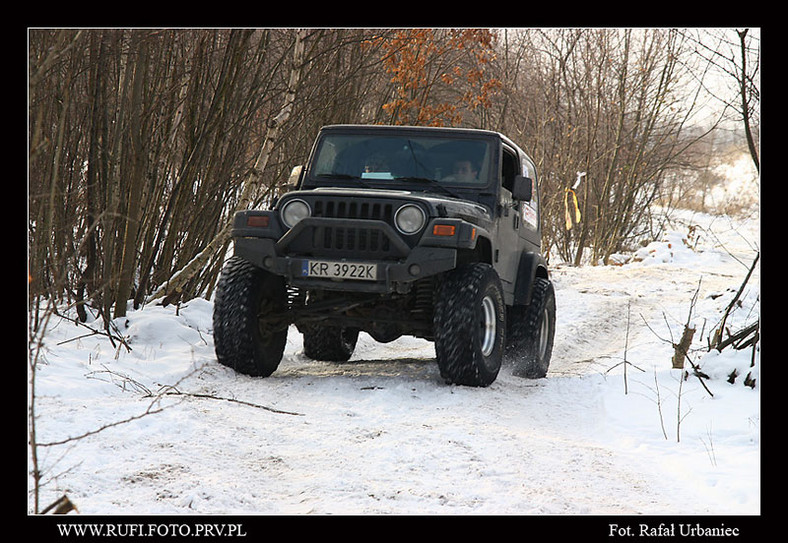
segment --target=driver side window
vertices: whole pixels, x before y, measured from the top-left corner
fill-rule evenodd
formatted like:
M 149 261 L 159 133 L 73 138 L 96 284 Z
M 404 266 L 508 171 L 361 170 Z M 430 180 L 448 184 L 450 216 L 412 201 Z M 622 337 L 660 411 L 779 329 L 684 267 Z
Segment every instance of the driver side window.
M 504 146 L 502 157 L 501 172 L 502 186 L 512 193 L 515 176 L 519 173 L 518 162 L 515 153 Z

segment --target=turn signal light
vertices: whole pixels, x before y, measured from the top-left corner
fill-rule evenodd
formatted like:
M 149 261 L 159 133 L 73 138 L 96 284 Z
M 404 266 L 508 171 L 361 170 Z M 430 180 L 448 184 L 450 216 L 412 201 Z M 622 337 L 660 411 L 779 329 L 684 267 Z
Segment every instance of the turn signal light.
M 247 226 L 250 227 L 264 227 L 264 228 L 269 226 L 269 215 L 252 215 L 247 217 Z
M 450 225 L 436 224 L 433 228 L 433 235 L 440 236 L 455 236 L 456 227 L 454 225 Z

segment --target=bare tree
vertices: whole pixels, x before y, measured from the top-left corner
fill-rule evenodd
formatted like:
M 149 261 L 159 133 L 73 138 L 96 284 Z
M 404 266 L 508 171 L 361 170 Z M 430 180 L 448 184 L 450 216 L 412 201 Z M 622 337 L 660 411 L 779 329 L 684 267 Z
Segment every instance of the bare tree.
M 680 60 L 689 53 L 682 34 L 673 30 L 595 29 L 553 29 L 521 32 L 519 41 L 509 40 L 506 58 L 518 63 L 517 75 L 506 78 L 517 91 L 506 93 L 506 117 L 499 122 L 507 133 L 517 134 L 521 144 L 533 154 L 541 174 L 543 236 L 550 246 L 554 245 L 564 260 L 575 263 L 604 261 L 642 235 L 649 221 L 650 205 L 658 197 L 666 174 L 679 163 L 682 155 L 695 138 L 687 130 L 689 115 L 678 86 L 683 67 Z M 582 221 L 567 223 L 565 219 L 566 205 L 574 201 L 564 197 L 575 182 L 578 172 L 586 173 L 576 193 Z M 590 246 L 591 254 L 587 258 L 585 252 Z
M 106 323 L 125 314 L 127 299 L 142 303 L 146 294 L 193 258 L 218 233 L 219 225 L 226 222 L 240 194 L 239 184 L 252 166 L 264 136 L 261 130 L 278 112 L 276 103 L 286 90 L 292 31 L 250 30 L 30 30 L 30 208 L 29 218 L 31 294 L 98 306 Z M 184 290 L 191 295 L 208 289 L 219 265 L 218 261 L 191 280 Z
M 296 33 L 293 48 L 293 60 L 286 94 L 280 111 L 269 123 L 267 132 L 255 162 L 248 172 L 242 183 L 243 188 L 236 206 L 239 210 L 246 209 L 255 200 L 262 185 L 262 173 L 267 165 L 272 149 L 282 125 L 288 118 L 292 111 L 303 65 L 304 43 L 306 32 L 302 30 Z M 166 300 L 180 297 L 185 284 L 204 268 L 207 261 L 216 255 L 227 242 L 230 234 L 231 222 L 227 220 L 218 232 L 202 251 L 151 296 L 151 302 L 162 298 Z
M 693 41 L 697 55 L 716 68 L 719 77 L 707 77 L 699 80 L 713 97 L 734 113 L 743 130 L 748 150 L 756 170 L 760 169 L 758 128 L 760 119 L 760 37 L 758 29 L 748 29 L 705 29 L 696 33 L 685 32 L 689 39 Z

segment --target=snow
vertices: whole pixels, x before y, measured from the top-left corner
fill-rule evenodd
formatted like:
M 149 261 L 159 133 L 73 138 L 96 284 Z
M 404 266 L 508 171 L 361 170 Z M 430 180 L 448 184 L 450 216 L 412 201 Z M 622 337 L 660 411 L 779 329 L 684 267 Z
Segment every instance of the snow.
M 557 300 L 557 336 L 548 378 L 531 380 L 515 377 L 507 364 L 489 388 L 450 386 L 440 381 L 432 343 L 408 337 L 380 345 L 362 333 L 353 359 L 343 364 L 312 361 L 301 355 L 301 336 L 292 329 L 281 367 L 269 379 L 249 378 L 217 364 L 213 351 L 210 300 L 197 299 L 176 307 L 146 306 L 115 322 L 131 350 L 87 329 L 100 329 L 100 319 L 82 326 L 56 316 L 51 320 L 35 379 L 36 436 L 41 445 L 89 434 L 64 444 L 38 447 L 42 475 L 41 508 L 66 494 L 82 515 L 529 515 L 760 515 L 760 356 L 751 349 L 707 352 L 706 341 L 745 277 L 759 247 L 758 213 L 738 218 L 681 212 L 665 236 L 610 266 L 553 266 Z M 678 341 L 697 290 L 697 300 L 690 320 L 697 328 L 691 357 L 710 378 L 703 380 L 671 368 L 672 341 Z M 728 323 L 734 331 L 759 317 L 760 272 L 757 267 Z M 753 389 L 742 382 L 749 372 L 757 381 Z M 727 380 L 734 366 L 740 375 L 732 384 Z

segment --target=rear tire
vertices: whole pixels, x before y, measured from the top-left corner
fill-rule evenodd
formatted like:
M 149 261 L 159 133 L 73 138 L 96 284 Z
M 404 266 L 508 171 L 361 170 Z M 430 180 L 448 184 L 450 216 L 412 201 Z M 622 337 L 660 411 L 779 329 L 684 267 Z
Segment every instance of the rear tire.
M 286 284 L 283 278 L 265 271 L 238 257 L 231 257 L 225 266 L 218 281 L 214 303 L 213 324 L 215 350 L 218 362 L 246 375 L 267 377 L 276 370 L 282 358 L 287 338 L 288 327 L 284 317 L 287 306 Z M 279 313 L 284 318 L 276 319 Z
M 354 352 L 360 330 L 353 328 L 346 328 L 331 326 L 308 325 L 303 328 L 303 338 L 304 354 L 308 357 L 315 360 L 338 362 L 347 362 Z
M 453 384 L 484 387 L 495 381 L 500 370 L 504 347 L 505 325 L 505 308 L 502 289 L 497 273 L 487 264 L 475 263 L 448 273 L 439 290 L 436 302 L 434 322 L 436 359 L 442 376 Z
M 546 278 L 535 278 L 532 288 L 531 303 L 527 306 L 517 306 L 510 309 L 509 327 L 510 333 L 507 349 L 507 358 L 514 361 L 514 375 L 530 378 L 543 378 L 547 374 L 551 358 L 555 331 L 556 305 L 553 284 Z

